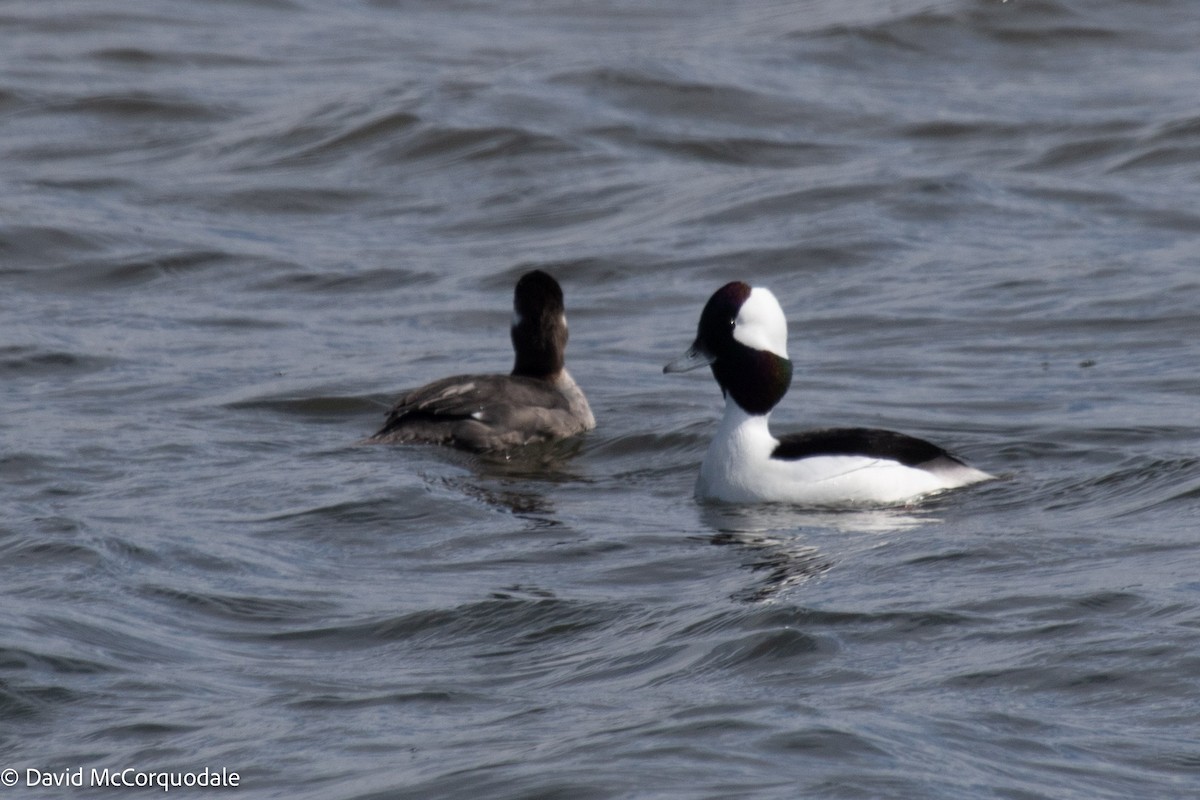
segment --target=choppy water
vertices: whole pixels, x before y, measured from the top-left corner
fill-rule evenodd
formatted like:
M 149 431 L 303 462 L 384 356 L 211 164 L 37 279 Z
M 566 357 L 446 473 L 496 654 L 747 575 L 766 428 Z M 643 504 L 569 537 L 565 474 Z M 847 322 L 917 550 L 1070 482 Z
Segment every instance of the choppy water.
M 20 771 L 13 797 L 112 796 L 113 788 L 28 788 L 27 770 L 239 771 L 238 796 L 336 798 L 1182 798 L 1200 793 L 1200 413 L 1200 268 L 1200 12 L 1190 0 L 554 3 L 250 0 L 145 3 L 5 3 L 0 24 L 0 767 Z M 932 438 L 1006 479 L 902 511 L 839 514 L 696 505 L 689 491 L 721 403 L 708 375 L 662 376 L 660 366 L 689 343 L 704 299 L 735 277 L 773 288 L 788 310 L 797 382 L 774 417 L 775 427 L 874 424 Z M 562 280 L 573 331 L 567 360 L 595 407 L 599 429 L 577 442 L 492 461 L 434 449 L 355 447 L 399 389 L 462 370 L 507 370 L 510 288 L 532 266 Z

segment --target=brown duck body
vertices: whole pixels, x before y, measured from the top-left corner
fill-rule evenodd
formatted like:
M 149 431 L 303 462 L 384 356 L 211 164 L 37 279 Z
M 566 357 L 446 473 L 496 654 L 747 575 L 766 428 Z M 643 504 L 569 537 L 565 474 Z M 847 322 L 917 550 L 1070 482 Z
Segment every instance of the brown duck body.
M 506 375 L 462 375 L 439 380 L 402 395 L 391 410 L 383 427 L 369 441 L 379 443 L 421 442 L 443 444 L 479 451 L 502 450 L 543 441 L 565 438 L 595 428 L 595 421 L 584 394 L 564 369 L 553 379 Z
M 512 339 L 516 359 L 511 374 L 460 375 L 441 379 L 403 394 L 392 407 L 382 428 L 366 441 L 373 443 L 434 443 L 478 451 L 507 450 L 518 446 L 569 437 L 595 428 L 595 420 L 585 395 L 564 367 L 564 357 L 568 334 L 561 289 L 552 276 L 538 270 L 523 275 L 515 288 Z

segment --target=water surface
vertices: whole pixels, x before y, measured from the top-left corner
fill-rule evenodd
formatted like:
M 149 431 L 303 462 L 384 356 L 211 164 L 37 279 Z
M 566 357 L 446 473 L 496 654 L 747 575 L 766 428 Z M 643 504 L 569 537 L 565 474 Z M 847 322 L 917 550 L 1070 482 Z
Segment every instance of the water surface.
M 1200 791 L 1200 740 L 1194 728 L 1200 657 L 1198 393 L 1200 122 L 1195 103 L 1200 19 L 1186 0 L 953 2 L 542 3 L 260 0 L 143 5 L 73 0 L 0 11 L 0 597 L 0 767 L 19 770 L 18 796 L 63 797 L 62 790 L 25 787 L 26 769 L 238 770 L 241 796 L 298 798 L 1179 798 Z M 708 375 L 662 376 L 660 366 L 689 344 L 704 300 L 732 278 L 771 287 L 788 311 L 796 383 L 772 418 L 777 430 L 832 424 L 885 426 L 939 442 L 1004 479 L 906 509 L 838 513 L 696 504 L 690 488 L 722 403 Z M 490 460 L 432 448 L 356 447 L 400 390 L 453 372 L 508 370 L 511 287 L 530 268 L 550 270 L 564 285 L 572 336 L 567 358 L 600 423 L 580 440 Z

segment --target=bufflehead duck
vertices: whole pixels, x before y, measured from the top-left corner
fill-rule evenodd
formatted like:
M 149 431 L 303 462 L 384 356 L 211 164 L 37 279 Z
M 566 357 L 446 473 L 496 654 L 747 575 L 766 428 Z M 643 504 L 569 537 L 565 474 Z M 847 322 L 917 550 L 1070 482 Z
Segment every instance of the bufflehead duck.
M 537 269 L 522 276 L 515 287 L 511 337 L 516 359 L 511 374 L 463 375 L 445 378 L 403 394 L 388 413 L 384 426 L 366 442 L 371 443 L 438 443 L 476 451 L 505 450 L 517 446 L 567 437 L 595 428 L 595 419 L 584 394 L 564 367 L 564 352 L 568 337 L 562 290 L 556 279 Z
M 709 365 L 726 399 L 725 413 L 704 458 L 694 492 L 698 498 L 732 502 L 787 502 L 815 506 L 896 505 L 936 492 L 987 480 L 993 476 L 969 466 L 939 446 L 907 435 L 885 430 L 858 428 L 817 429 L 774 439 L 768 428 L 768 415 L 786 392 L 792 379 L 792 365 L 787 356 L 787 321 L 777 299 L 768 289 L 731 281 L 712 295 L 702 312 L 695 341 L 684 355 L 663 367 L 665 373 L 682 372 Z

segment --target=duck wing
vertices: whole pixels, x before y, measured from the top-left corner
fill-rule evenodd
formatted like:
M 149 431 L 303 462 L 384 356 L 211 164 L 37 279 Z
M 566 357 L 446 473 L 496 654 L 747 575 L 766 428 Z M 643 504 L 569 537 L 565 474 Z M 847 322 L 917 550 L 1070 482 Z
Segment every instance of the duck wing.
M 943 448 L 922 439 L 889 430 L 864 428 L 824 428 L 782 436 L 771 456 L 776 459 L 795 460 L 818 456 L 831 456 L 846 455 L 885 459 L 913 467 L 942 459 L 961 464 L 961 460 Z

